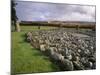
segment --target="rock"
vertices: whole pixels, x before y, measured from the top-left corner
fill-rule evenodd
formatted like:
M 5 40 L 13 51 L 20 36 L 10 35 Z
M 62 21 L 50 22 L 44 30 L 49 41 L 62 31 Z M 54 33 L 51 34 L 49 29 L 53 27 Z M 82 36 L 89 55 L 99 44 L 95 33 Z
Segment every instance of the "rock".
M 84 52 L 85 55 L 89 55 L 90 53 L 91 52 L 87 49 L 85 49 Z
M 62 64 L 64 68 L 64 70 L 70 71 L 74 70 L 73 63 L 67 59 L 64 59 L 62 62 Z
M 95 63 L 96 61 L 97 60 L 93 57 L 91 57 L 87 59 L 90 60 L 88 61 Z
M 75 53 L 70 54 L 72 55 L 72 61 L 76 61 L 77 60 L 76 57 Z
M 51 55 L 51 58 L 55 61 L 62 61 L 64 59 L 64 55 L 63 57 L 62 55 L 55 52 L 53 52 L 55 53 Z
M 93 63 L 92 62 L 88 62 L 86 65 L 87 67 L 91 69 L 93 65 Z
M 84 47 L 87 48 L 88 48 L 88 45 L 85 43 Z
M 93 63 L 92 69 L 96 69 L 96 63 Z
M 82 66 L 81 63 L 76 61 L 75 61 L 73 61 L 74 68 L 77 70 L 84 70 L 83 64 Z
M 40 39 L 39 42 L 39 44 L 43 44 L 44 42 L 44 41 Z
M 79 54 L 81 51 L 81 49 L 78 49 Z
M 92 69 L 93 65 L 93 63 L 88 61 L 88 62 L 85 63 L 84 66 L 86 69 Z
M 76 61 L 79 62 L 80 61 L 80 57 L 78 56 L 76 56 Z
M 74 70 L 92 69 L 96 68 L 96 45 L 95 41 L 96 38 L 91 36 L 87 37 L 74 36 L 76 35 L 74 34 L 78 34 L 77 33 L 73 31 L 74 32 L 69 31 L 65 29 L 59 29 L 61 30 L 55 29 L 53 30 L 42 30 L 38 31 L 30 32 L 27 33 L 27 40 L 35 47 L 33 48 L 38 48 L 42 51 L 47 54 L 56 62 L 60 61 L 60 65 L 64 65 L 63 66 L 66 70 L 73 70 L 74 67 Z M 69 66 L 69 69 L 68 68 Z
M 43 43 L 41 46 L 40 44 L 40 49 L 41 51 L 45 51 L 46 49 L 45 50 L 45 45 Z
M 66 59 L 71 60 L 72 60 L 72 55 L 70 54 L 68 55 L 66 55 Z
M 85 46 L 84 48 L 82 45 L 81 50 L 85 50 Z
M 87 63 L 88 61 L 89 60 L 85 57 L 82 57 L 80 60 L 80 61 L 83 65 Z
M 29 43 L 32 39 L 32 34 L 33 33 L 29 32 L 25 35 L 27 36 L 27 40 Z
M 33 33 L 29 32 L 28 31 L 27 36 L 31 36 L 32 38 L 32 34 Z
M 91 46 L 90 49 L 93 50 L 93 46 Z
M 60 51 L 63 56 L 64 54 L 65 58 L 67 54 L 68 56 L 69 51 L 68 53 L 68 48 L 62 48 Z
M 27 37 L 27 42 L 31 42 L 31 37 Z

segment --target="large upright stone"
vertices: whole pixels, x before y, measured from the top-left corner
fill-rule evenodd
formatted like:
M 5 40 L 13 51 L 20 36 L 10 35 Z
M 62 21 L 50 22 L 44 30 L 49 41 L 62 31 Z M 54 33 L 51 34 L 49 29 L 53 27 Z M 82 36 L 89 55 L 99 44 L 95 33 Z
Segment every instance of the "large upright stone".
M 18 31 L 19 33 L 21 29 L 20 28 L 19 22 L 16 22 L 17 33 Z

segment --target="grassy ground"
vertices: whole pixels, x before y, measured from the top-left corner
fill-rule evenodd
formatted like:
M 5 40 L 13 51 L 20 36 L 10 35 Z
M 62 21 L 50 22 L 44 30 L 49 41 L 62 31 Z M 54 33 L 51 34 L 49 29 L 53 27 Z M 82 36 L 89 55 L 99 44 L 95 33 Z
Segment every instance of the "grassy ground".
M 21 31 L 30 31 L 28 30 L 33 31 L 34 30 L 38 30 L 38 26 L 21 26 Z M 51 27 L 45 26 L 47 27 L 41 26 L 40 25 L 40 30 L 43 30 L 54 29 L 58 27 Z
M 25 34 L 28 30 L 25 29 L 24 31 L 25 26 L 24 28 L 23 26 L 23 31 L 19 32 L 12 32 L 12 65 L 11 63 L 12 67 L 12 74 L 16 74 L 27 73 L 31 73 L 44 72 L 59 71 L 59 70 L 58 66 L 54 64 L 50 61 L 48 57 L 44 56 L 39 50 L 33 49 L 31 45 L 29 43 L 25 42 L 25 36 L 24 36 Z M 34 28 L 32 29 L 32 27 L 27 27 L 33 30 L 34 30 Z
M 16 74 L 27 73 L 33 73 L 48 72 L 53 72 L 58 71 L 60 70 L 58 66 L 52 63 L 48 57 L 43 55 L 39 50 L 33 49 L 31 45 L 30 44 L 30 43 L 25 42 L 25 35 L 24 37 L 25 33 L 27 33 L 29 31 L 33 31 L 38 30 L 38 27 L 36 26 L 32 27 L 34 26 L 21 26 L 21 32 L 12 32 L 12 65 L 11 63 L 12 67 L 12 74 Z M 40 30 L 42 30 L 55 29 L 55 27 L 41 27 Z M 75 31 L 75 29 L 71 30 L 73 29 L 66 29 L 70 31 Z

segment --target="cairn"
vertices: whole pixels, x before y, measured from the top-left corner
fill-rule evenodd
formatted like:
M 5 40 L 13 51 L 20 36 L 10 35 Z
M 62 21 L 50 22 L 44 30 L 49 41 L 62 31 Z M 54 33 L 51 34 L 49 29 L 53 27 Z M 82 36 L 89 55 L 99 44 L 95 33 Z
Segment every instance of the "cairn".
M 75 32 L 68 32 L 68 31 L 64 29 L 59 29 L 61 30 L 57 29 L 59 30 L 50 30 L 46 31 L 42 30 L 40 31 L 28 32 L 27 35 L 27 40 L 31 42 L 32 44 L 33 42 L 33 47 L 36 48 L 41 49 L 39 50 L 45 53 L 49 52 L 48 53 L 49 57 L 53 60 L 54 60 L 54 62 L 58 63 L 58 64 L 63 70 L 68 71 L 76 70 L 80 70 L 95 69 L 96 67 L 96 54 L 95 56 L 96 50 L 95 41 L 95 37 L 92 36 L 84 37 L 75 36 L 75 34 L 79 34 Z

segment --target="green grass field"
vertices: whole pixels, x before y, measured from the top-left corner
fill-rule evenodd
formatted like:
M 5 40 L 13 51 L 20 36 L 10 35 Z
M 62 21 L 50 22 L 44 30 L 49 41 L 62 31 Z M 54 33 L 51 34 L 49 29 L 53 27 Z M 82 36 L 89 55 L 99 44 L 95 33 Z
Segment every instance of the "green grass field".
M 27 25 L 27 28 L 23 26 L 22 29 L 22 31 L 20 32 L 11 32 L 12 36 L 11 34 L 12 47 L 12 51 L 11 49 L 12 53 L 12 57 L 11 55 L 12 59 L 11 66 L 12 66 L 11 68 L 11 72 L 13 75 L 16 74 L 29 73 L 33 73 L 48 72 L 52 72 L 59 71 L 59 67 L 51 62 L 49 58 L 49 57 L 46 56 L 42 54 L 39 50 L 33 49 L 31 45 L 30 44 L 30 43 L 25 42 L 25 36 L 24 36 L 26 32 L 33 30 L 37 30 L 36 28 L 28 27 Z M 43 29 L 42 27 L 41 29 Z M 44 29 L 46 29 L 45 27 Z
M 21 26 L 21 31 L 29 31 L 38 30 L 38 26 Z M 47 27 L 41 26 L 40 25 L 40 30 L 43 30 L 54 29 L 58 27 L 53 27 L 45 26 Z

